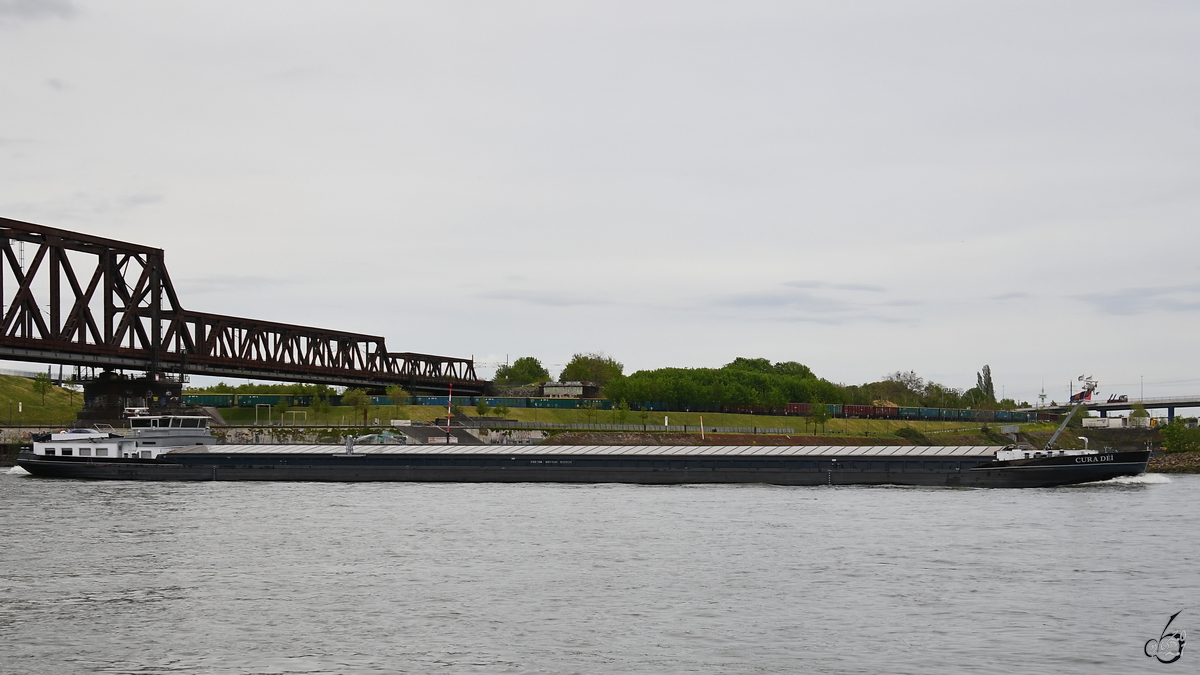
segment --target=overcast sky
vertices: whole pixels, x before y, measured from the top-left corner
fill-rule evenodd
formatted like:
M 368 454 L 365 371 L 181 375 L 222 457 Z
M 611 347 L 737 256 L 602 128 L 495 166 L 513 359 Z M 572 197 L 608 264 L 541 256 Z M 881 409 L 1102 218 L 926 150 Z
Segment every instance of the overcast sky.
M 717 366 L 741 356 L 800 361 L 834 382 L 862 383 L 902 368 L 963 389 L 990 363 L 998 392 L 1033 401 L 1042 386 L 1060 401 L 1075 375 L 1095 375 L 1103 394 L 1156 395 L 1200 394 L 1196 341 L 1200 322 L 1200 4 L 1193 1 L 882 2 L 72 2 L 68 0 L 0 0 L 0 215 L 162 248 L 181 300 L 190 309 L 383 335 L 390 349 L 476 358 L 484 377 L 507 358 L 536 355 L 556 373 L 575 351 L 603 351 L 634 369 Z

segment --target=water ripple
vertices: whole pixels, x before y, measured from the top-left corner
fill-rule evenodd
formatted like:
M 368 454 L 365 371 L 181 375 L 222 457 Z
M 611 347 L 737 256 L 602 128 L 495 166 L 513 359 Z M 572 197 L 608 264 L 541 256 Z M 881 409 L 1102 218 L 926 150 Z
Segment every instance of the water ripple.
M 0 475 L 0 663 L 11 673 L 485 673 L 773 673 L 811 670 L 832 673 L 1078 672 L 1119 674 L 1144 666 L 1141 645 L 1199 589 L 1195 538 L 1181 534 L 1200 530 L 1192 504 L 1200 497 L 1200 477 L 1184 476 L 1046 490 L 970 490 L 741 486 L 640 487 L 634 486 L 85 482 Z

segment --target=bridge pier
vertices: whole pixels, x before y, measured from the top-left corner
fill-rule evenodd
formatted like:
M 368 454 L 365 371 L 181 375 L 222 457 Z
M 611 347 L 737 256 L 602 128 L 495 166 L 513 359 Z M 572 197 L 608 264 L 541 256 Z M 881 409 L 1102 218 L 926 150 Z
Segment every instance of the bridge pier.
M 1171 407 L 1167 407 L 1168 415 L 1168 423 L 1173 423 L 1175 416 L 1175 408 Z
M 1105 409 L 1100 409 L 1099 412 L 1101 418 L 1106 418 L 1107 416 L 1107 412 L 1109 412 Z

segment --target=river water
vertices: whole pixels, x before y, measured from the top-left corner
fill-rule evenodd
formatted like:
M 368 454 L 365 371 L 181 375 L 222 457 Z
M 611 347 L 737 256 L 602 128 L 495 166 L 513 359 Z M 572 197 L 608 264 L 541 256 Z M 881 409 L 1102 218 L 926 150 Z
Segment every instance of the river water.
M 0 474 L 0 671 L 7 673 L 936 673 L 1071 673 L 1200 672 L 1200 653 L 1187 651 L 1171 666 L 1144 656 L 1144 644 L 1180 609 L 1173 628 L 1200 630 L 1200 476 L 1150 476 L 1069 488 L 1010 490 L 849 487 L 387 484 L 85 482 Z

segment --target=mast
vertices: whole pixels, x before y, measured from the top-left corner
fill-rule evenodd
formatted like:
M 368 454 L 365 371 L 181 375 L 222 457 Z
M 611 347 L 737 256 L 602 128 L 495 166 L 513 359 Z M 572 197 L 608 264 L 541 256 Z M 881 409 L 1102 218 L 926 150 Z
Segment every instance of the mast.
M 1066 428 L 1068 424 L 1076 412 L 1090 400 L 1090 395 L 1096 390 L 1098 383 L 1090 376 L 1081 376 L 1077 379 L 1085 383 L 1079 395 L 1079 400 L 1066 415 L 1058 428 L 1047 443 L 1044 449 L 1046 451 L 1051 450 L 1057 440 Z
M 452 411 L 453 383 L 451 382 L 449 386 L 449 391 L 447 407 L 446 434 L 446 443 L 450 444 L 451 433 L 450 426 Z

